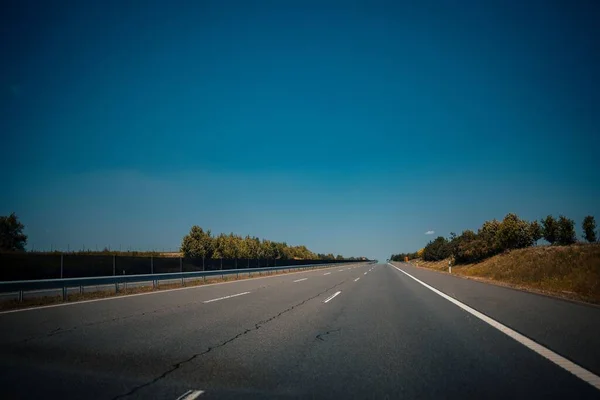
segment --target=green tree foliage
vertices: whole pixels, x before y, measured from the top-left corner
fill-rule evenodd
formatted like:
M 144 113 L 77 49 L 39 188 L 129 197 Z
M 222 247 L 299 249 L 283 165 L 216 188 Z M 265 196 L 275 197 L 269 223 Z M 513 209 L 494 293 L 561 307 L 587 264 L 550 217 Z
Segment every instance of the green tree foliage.
M 551 244 L 553 244 L 557 241 L 558 231 L 558 224 L 556 220 L 549 214 L 547 217 L 541 220 L 542 226 L 542 233 L 545 240 Z
M 480 238 L 471 230 L 465 230 L 462 234 L 455 239 L 452 244 L 453 248 L 453 252 L 452 254 L 456 263 L 466 263 L 479 261 L 494 254 L 498 251 L 497 241 L 490 236 L 484 238 Z
M 595 218 L 592 216 L 586 216 L 583 221 L 582 226 L 584 234 L 584 238 L 587 242 L 592 243 L 596 242 L 597 240 L 596 229 L 596 225 Z
M 539 223 L 535 220 L 531 222 L 529 227 L 531 236 L 534 243 L 535 244 L 543 237 L 543 233 L 542 228 Z
M 193 225 L 188 235 L 184 236 L 180 250 L 186 257 L 203 258 L 212 258 L 214 250 L 214 239 L 212 238 L 210 230 L 204 232 L 202 228 L 196 225 Z
M 425 247 L 423 255 L 423 259 L 426 261 L 436 261 L 444 259 L 450 256 L 450 250 L 447 239 L 439 235 L 435 240 L 429 242 Z
M 498 247 L 498 234 L 500 230 L 501 232 L 502 223 L 495 219 L 489 221 L 485 221 L 482 226 L 478 231 L 477 238 L 484 241 L 491 247 Z M 508 214 L 513 216 L 515 214 Z
M 543 237 L 550 243 L 568 245 L 576 242 L 575 230 L 573 221 L 563 216 L 557 221 L 550 215 L 541 220 L 541 226 L 537 221 L 529 222 L 521 219 L 515 214 L 509 212 L 501 222 L 494 220 L 484 222 L 477 233 L 470 230 L 465 230 L 458 236 L 452 232 L 449 238 L 438 237 L 423 249 L 423 259 L 427 261 L 437 261 L 450 257 L 454 258 L 454 263 L 461 264 L 478 262 L 502 252 L 531 246 Z M 596 241 L 595 230 L 596 226 L 593 217 L 589 216 L 584 221 L 584 232 L 589 231 L 589 235 L 585 236 L 588 241 Z M 392 254 L 390 258 L 393 261 L 404 261 L 405 257 L 411 259 L 418 258 L 420 252 L 415 253 L 408 253 Z
M 289 246 L 284 242 L 277 242 L 250 236 L 243 237 L 230 233 L 229 235 L 223 234 L 213 237 L 210 230 L 205 232 L 201 227 L 194 225 L 188 234 L 182 239 L 181 250 L 185 257 L 226 258 L 244 258 L 257 259 L 261 258 L 274 259 L 332 259 L 336 258 L 331 254 L 321 254 L 317 255 L 302 245 L 298 246 Z
M 396 261 L 401 262 L 405 260 L 405 257 L 408 257 L 409 260 L 411 260 L 419 258 L 417 252 L 413 253 L 405 253 L 393 254 L 389 257 L 391 261 Z
M 500 250 L 507 250 L 523 248 L 533 245 L 533 240 L 530 229 L 530 225 L 527 221 L 520 219 L 516 214 L 510 213 L 505 216 L 505 217 L 499 227 L 497 234 L 497 244 Z
M 576 241 L 575 225 L 574 221 L 560 214 L 558 222 L 558 230 L 556 243 L 562 245 L 569 245 L 575 243 Z
M 27 240 L 27 235 L 23 234 L 24 225 L 19 220 L 14 212 L 7 216 L 0 216 L 0 251 L 24 251 Z

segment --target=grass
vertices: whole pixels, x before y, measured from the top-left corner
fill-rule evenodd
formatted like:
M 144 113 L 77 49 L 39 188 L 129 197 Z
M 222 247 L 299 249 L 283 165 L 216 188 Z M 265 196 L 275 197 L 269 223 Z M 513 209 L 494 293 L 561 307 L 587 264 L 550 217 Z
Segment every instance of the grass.
M 69 293 L 66 302 L 74 302 L 112 297 L 119 297 L 134 294 L 150 292 L 154 292 L 182 287 L 181 283 L 163 283 L 154 289 L 152 286 L 141 286 L 124 288 L 121 284 L 118 294 L 113 290 L 99 291 L 83 293 Z M 56 295 L 54 296 L 48 296 L 32 298 L 25 298 L 22 303 L 17 300 L 11 300 L 0 302 L 0 311 L 6 310 L 19 309 L 63 303 L 62 295 Z M 263 276 L 267 276 L 266 272 L 259 273 L 255 272 L 249 276 L 245 273 L 238 276 L 234 275 L 214 276 L 185 281 L 185 287 L 199 286 L 216 283 L 248 279 Z M 268 275 L 278 275 L 299 272 L 293 269 L 289 272 L 284 270 L 270 271 Z M 327 267 L 317 269 L 326 269 Z
M 540 246 L 516 250 L 495 256 L 475 264 L 457 265 L 452 267 L 452 273 L 468 277 L 481 278 L 511 286 L 593 303 L 600 304 L 600 244 L 578 244 L 569 246 Z M 416 260 L 418 266 L 443 271 L 448 271 L 448 259 L 436 262 L 427 262 Z

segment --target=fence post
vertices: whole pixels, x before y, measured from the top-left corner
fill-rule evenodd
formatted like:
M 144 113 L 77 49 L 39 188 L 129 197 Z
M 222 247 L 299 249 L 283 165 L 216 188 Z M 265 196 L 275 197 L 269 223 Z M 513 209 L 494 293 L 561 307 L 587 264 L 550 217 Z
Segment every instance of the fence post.
M 60 267 L 60 279 L 63 279 L 63 254 L 61 254 Z

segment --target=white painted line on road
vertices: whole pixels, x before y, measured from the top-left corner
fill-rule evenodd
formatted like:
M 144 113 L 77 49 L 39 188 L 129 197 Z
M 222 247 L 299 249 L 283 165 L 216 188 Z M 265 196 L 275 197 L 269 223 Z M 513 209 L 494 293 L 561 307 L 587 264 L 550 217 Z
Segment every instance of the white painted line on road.
M 340 269 L 339 271 L 338 269 L 338 272 L 342 272 L 343 270 L 344 269 Z
M 201 390 L 189 390 L 175 400 L 193 400 L 197 398 L 205 392 Z
M 217 301 L 231 298 L 247 294 L 251 293 L 249 292 L 244 292 L 236 294 L 218 298 L 205 301 L 202 302 L 204 303 L 208 303 Z
M 299 282 L 307 280 L 309 278 L 303 278 L 295 280 L 292 282 Z
M 366 273 L 368 272 L 364 272 L 364 275 L 368 274 Z
M 600 390 L 600 377 L 543 346 L 497 321 L 446 294 L 431 286 L 399 268 L 389 263 L 387 264 L 391 266 L 447 300 L 453 303 L 469 313 L 487 323 L 538 354 L 598 389 Z
M 361 277 L 357 278 L 353 281 L 357 282 L 360 278 Z
M 342 292 L 340 291 L 337 292 L 325 300 L 324 299 L 323 303 L 327 303 L 331 300 L 337 296 Z
M 328 275 L 332 273 L 328 272 L 326 273 L 322 274 L 324 275 Z
M 271 275 L 269 276 L 265 276 L 253 277 L 245 279 L 224 282 L 220 282 L 169 289 L 165 289 L 148 292 L 123 295 L 114 296 L 103 298 L 77 301 L 31 307 L 10 310 L 0 311 L 0 315 L 4 314 L 17 313 L 37 310 L 50 308 L 72 306 L 89 303 L 127 299 L 132 297 L 154 295 L 162 294 L 177 291 L 197 289 L 205 288 L 218 285 L 227 285 L 241 283 L 247 281 L 277 278 L 282 278 L 282 275 Z M 320 268 L 315 270 L 305 270 L 285 273 L 284 275 L 305 274 L 324 269 Z M 16 294 L 19 292 L 13 292 Z

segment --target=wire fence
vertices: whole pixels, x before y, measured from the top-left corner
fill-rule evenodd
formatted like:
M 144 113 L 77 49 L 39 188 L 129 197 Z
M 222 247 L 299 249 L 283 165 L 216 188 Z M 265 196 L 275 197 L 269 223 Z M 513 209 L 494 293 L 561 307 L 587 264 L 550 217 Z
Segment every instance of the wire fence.
M 211 259 L 176 257 L 161 257 L 153 256 L 141 257 L 114 255 L 88 255 L 72 254 L 0 253 L 0 281 L 6 281 L 40 279 L 53 279 L 125 275 L 204 271 L 301 265 L 308 264 L 322 264 L 348 262 L 348 260 L 309 260 L 257 259 Z

